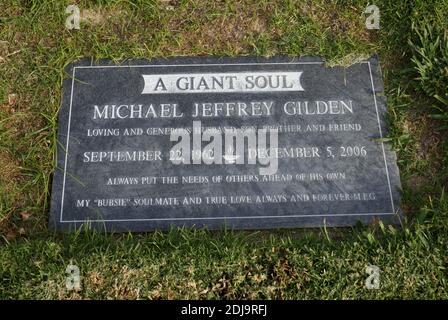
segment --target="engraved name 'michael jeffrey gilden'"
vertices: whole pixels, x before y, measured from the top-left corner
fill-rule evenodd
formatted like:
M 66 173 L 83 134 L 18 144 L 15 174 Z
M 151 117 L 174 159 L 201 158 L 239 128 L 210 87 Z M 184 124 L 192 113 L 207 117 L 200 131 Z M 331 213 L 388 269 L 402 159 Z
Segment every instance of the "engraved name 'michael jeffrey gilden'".
M 97 105 L 93 105 L 93 120 L 105 119 L 137 119 L 160 118 L 183 118 L 184 114 L 176 103 L 163 103 L 161 104 L 110 104 L 101 106 Z M 221 117 L 245 117 L 249 116 L 253 117 L 270 116 L 275 114 L 275 101 L 251 101 L 247 102 L 237 101 L 231 101 L 229 102 L 210 102 L 194 103 L 191 115 L 194 118 Z M 280 111 L 289 116 L 335 115 L 344 114 L 353 114 L 353 100 L 331 100 L 327 101 L 317 100 L 315 101 L 288 101 L 283 104 Z

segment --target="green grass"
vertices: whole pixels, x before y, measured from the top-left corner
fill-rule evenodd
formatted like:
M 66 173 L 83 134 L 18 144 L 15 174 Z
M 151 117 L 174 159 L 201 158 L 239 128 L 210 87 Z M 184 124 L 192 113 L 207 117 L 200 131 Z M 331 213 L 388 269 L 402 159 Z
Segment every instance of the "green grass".
M 367 30 L 364 25 L 366 1 L 255 1 L 169 1 L 119 0 L 111 1 L 5 0 L 0 3 L 0 233 L 0 298 L 132 298 L 351 298 L 425 298 L 448 299 L 448 257 L 448 198 L 443 191 L 448 181 L 448 142 L 442 108 L 428 88 L 447 88 L 446 76 L 438 66 L 418 68 L 416 46 L 429 57 L 442 57 L 444 50 L 427 51 L 434 38 L 420 37 L 411 27 L 424 20 L 423 28 L 436 28 L 436 37 L 448 28 L 448 1 L 377 1 L 381 16 L 381 30 Z M 256 232 L 189 230 L 184 229 L 133 235 L 107 235 L 89 232 L 71 235 L 55 234 L 47 230 L 50 191 L 57 127 L 56 117 L 60 102 L 64 65 L 83 57 L 119 59 L 188 55 L 320 55 L 331 64 L 348 64 L 376 52 L 380 54 L 389 111 L 388 121 L 390 129 L 388 140 L 396 151 L 403 185 L 403 208 L 407 217 L 401 229 L 378 225 L 344 229 L 310 230 L 279 230 Z M 66 5 L 77 3 L 87 18 L 81 24 L 81 30 L 67 30 L 64 26 Z M 65 269 L 71 261 L 80 267 L 83 289 L 77 293 L 65 289 Z M 379 290 L 365 290 L 366 268 L 371 263 L 381 268 L 381 285 Z M 441 73 L 433 78 L 431 69 Z
M 417 35 L 417 40 L 410 42 L 414 52 L 412 61 L 418 74 L 418 87 L 424 94 L 433 99 L 433 106 L 439 111 L 431 116 L 448 122 L 448 31 L 443 29 L 443 26 L 430 24 L 424 20 L 413 25 L 413 29 Z M 448 128 L 447 124 L 444 128 Z
M 274 234 L 267 232 L 210 232 L 202 230 L 177 229 L 166 233 L 157 232 L 146 235 L 127 235 L 115 236 L 96 233 L 79 233 L 64 237 L 54 236 L 11 244 L 8 250 L 0 251 L 3 288 L 2 297 L 37 298 L 48 298 L 129 299 L 142 298 L 159 299 L 199 298 L 218 299 L 273 299 L 322 298 L 335 299 L 414 298 L 437 299 L 448 297 L 447 257 L 445 253 L 448 243 L 446 236 L 448 212 L 447 200 L 443 197 L 422 210 L 427 222 L 402 230 L 382 225 L 370 230 L 349 230 L 327 237 L 320 233 L 304 233 L 299 236 L 293 236 L 290 231 Z M 79 266 L 82 278 L 82 291 L 78 293 L 64 290 L 65 268 L 70 262 Z M 366 266 L 371 264 L 381 266 L 380 290 L 369 290 L 364 287 Z

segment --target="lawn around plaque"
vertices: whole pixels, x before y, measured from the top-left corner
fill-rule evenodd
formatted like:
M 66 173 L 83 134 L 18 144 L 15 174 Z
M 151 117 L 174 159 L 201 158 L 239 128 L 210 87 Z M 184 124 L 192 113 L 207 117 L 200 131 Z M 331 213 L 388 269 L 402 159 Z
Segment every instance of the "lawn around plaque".
M 448 5 L 447 1 L 325 1 L 229 1 L 195 0 L 188 1 L 104 0 L 91 1 L 1 0 L 0 14 L 0 299 L 155 299 L 203 299 L 222 300 L 273 299 L 447 299 L 448 198 L 446 192 L 448 173 Z M 168 319 L 195 313 L 194 308 L 176 308 L 168 303 L 163 311 Z M 267 317 L 278 317 L 268 304 Z

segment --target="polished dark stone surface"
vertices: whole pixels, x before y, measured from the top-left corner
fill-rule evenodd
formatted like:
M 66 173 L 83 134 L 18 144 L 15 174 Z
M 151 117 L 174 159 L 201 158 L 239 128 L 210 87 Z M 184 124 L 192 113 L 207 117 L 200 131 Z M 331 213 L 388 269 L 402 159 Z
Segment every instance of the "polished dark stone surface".
M 266 59 L 250 57 L 230 58 L 186 58 L 128 61 L 115 65 L 109 61 L 92 62 L 83 60 L 67 66 L 63 89 L 62 107 L 59 114 L 57 160 L 53 181 L 50 223 L 51 228 L 73 230 L 87 222 L 91 227 L 113 231 L 143 231 L 182 225 L 198 227 L 248 229 L 290 227 L 342 226 L 352 225 L 359 221 L 366 223 L 379 219 L 396 224 L 400 216 L 400 181 L 395 154 L 383 140 L 387 133 L 384 120 L 386 109 L 382 80 L 377 57 L 350 66 L 329 68 L 317 57 L 294 58 L 278 57 Z M 280 126 L 278 148 L 294 148 L 295 156 L 278 159 L 277 175 L 266 182 L 259 173 L 260 164 L 174 164 L 168 159 L 170 150 L 176 142 L 171 141 L 167 128 L 191 128 L 194 120 L 201 120 L 203 127 Z M 298 74 L 301 82 L 288 91 L 262 89 L 262 78 L 258 90 L 226 90 L 212 92 L 210 83 L 202 83 L 202 89 L 209 87 L 207 92 L 180 91 L 188 85 L 197 89 L 201 82 L 180 83 L 177 89 L 166 84 L 167 93 L 146 93 L 144 75 L 178 77 L 183 74 L 192 76 L 219 74 L 283 73 Z M 125 119 L 111 119 L 112 109 L 105 120 L 104 106 L 136 105 L 143 105 L 145 118 L 135 111 L 131 120 L 129 107 L 120 108 L 119 114 Z M 126 152 L 140 152 L 140 158 L 161 159 L 154 161 L 115 161 L 126 159 Z M 206 106 L 206 117 L 193 118 L 196 103 Z M 235 111 L 238 101 L 245 111 Z M 146 112 L 151 103 L 156 114 Z M 133 129 L 133 135 L 125 135 L 125 129 Z M 352 113 L 340 101 L 351 107 Z M 225 110 L 226 103 L 234 106 Z M 271 104 L 270 114 L 265 106 Z M 308 109 L 303 107 L 308 100 Z

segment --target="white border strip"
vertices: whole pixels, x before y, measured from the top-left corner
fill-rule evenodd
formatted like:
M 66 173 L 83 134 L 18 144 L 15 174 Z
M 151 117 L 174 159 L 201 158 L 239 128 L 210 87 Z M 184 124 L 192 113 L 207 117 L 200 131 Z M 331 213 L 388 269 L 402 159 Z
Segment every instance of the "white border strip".
M 141 65 L 97 66 L 79 66 L 73 67 L 72 81 L 67 136 L 63 183 L 60 216 L 60 223 L 74 223 L 97 222 L 118 222 L 161 221 L 194 220 L 211 220 L 242 219 L 279 218 L 290 218 L 313 217 L 328 217 L 355 216 L 394 215 L 396 214 L 394 206 L 392 193 L 388 169 L 384 146 L 380 120 L 378 110 L 375 90 L 373 82 L 373 78 L 370 61 L 363 61 L 359 63 L 367 63 L 368 65 L 372 87 L 374 100 L 376 111 L 384 161 L 392 207 L 393 212 L 389 213 L 372 213 L 338 214 L 293 215 L 279 216 L 264 216 L 218 217 L 177 218 L 159 218 L 137 219 L 125 219 L 103 220 L 62 220 L 66 177 L 69 140 L 70 133 L 71 115 L 73 100 L 73 94 L 75 74 L 75 69 L 114 68 L 150 67 L 179 67 L 202 66 L 218 66 L 241 65 L 270 65 L 313 64 L 324 64 L 323 60 L 322 62 L 296 62 L 274 63 L 238 63 L 216 64 L 190 64 L 152 65 Z
M 159 221 L 182 220 L 214 220 L 237 219 L 244 219 L 275 218 L 289 218 L 324 217 L 332 217 L 347 216 L 342 214 L 323 214 L 321 215 L 296 215 L 262 216 L 250 216 L 228 217 L 203 217 L 181 218 L 161 218 L 139 219 L 131 219 L 133 220 L 125 219 L 103 220 L 83 220 L 61 221 L 64 222 L 78 223 L 89 222 L 116 222 L 149 221 Z M 348 216 L 369 216 L 390 215 L 393 213 L 361 213 L 357 214 L 349 214 Z
M 386 175 L 388 183 L 390 196 L 391 201 L 392 211 L 395 212 L 395 206 L 394 208 L 393 198 L 390 180 L 388 168 L 386 158 L 382 132 L 377 103 L 374 85 L 370 61 L 368 61 L 367 60 L 369 69 L 371 82 L 372 86 L 374 101 L 376 109 L 378 124 L 379 131 L 381 139 L 381 143 L 383 155 L 385 166 Z
M 83 69 L 84 68 L 92 68 L 90 69 L 99 68 L 116 68 L 149 67 L 187 67 L 194 66 L 192 67 L 199 66 L 220 66 L 243 65 L 275 65 L 279 64 L 279 65 L 302 64 L 322 64 L 325 62 L 319 61 L 311 61 L 309 62 L 283 62 L 273 63 L 275 62 L 269 63 L 233 63 L 211 64 L 213 63 L 207 64 L 208 63 L 202 64 L 179 64 L 157 65 L 102 65 L 80 66 L 76 66 L 75 68 Z M 365 61 L 361 63 L 366 63 Z
M 64 175 L 63 179 L 62 198 L 61 203 L 60 218 L 60 222 L 65 222 L 62 220 L 63 212 L 64 201 L 65 189 L 66 176 L 67 168 L 68 152 L 69 144 L 70 132 L 71 120 L 71 116 L 73 97 L 74 85 L 75 73 L 76 67 L 73 68 L 72 77 L 71 93 L 70 100 L 70 106 L 69 110 L 68 127 L 67 134 L 66 147 L 65 152 L 66 152 L 65 156 Z

